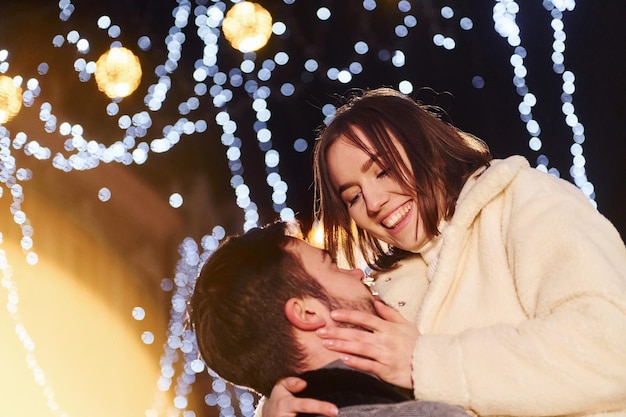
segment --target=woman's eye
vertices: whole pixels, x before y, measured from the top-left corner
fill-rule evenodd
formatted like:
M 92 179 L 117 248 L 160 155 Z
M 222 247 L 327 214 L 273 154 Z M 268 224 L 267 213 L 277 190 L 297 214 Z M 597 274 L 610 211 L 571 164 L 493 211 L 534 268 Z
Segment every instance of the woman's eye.
M 349 198 L 348 204 L 350 207 L 355 204 L 358 200 L 360 196 L 360 192 L 359 194 L 357 194 L 353 197 L 350 200 Z
M 377 178 L 381 178 L 386 176 L 388 174 L 388 170 L 384 169 L 382 170 L 377 174 Z

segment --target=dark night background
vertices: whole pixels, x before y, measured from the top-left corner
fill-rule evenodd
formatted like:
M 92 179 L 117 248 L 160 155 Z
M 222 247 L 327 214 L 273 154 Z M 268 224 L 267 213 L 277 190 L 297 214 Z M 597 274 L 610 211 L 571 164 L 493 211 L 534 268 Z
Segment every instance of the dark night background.
M 278 66 L 267 83 L 273 90 L 268 102 L 272 115 L 267 127 L 273 132 L 272 145 L 281 153 L 280 174 L 289 186 L 287 205 L 295 209 L 306 227 L 312 222 L 311 151 L 316 129 L 323 120 L 320 107 L 352 88 L 395 86 L 404 78 L 413 82 L 415 98 L 443 106 L 453 124 L 486 140 L 497 158 L 522 153 L 535 165 L 539 153 L 546 155 L 562 177 L 569 180 L 571 130 L 563 123 L 560 76 L 551 70 L 552 36 L 549 14 L 539 2 L 525 2 L 517 16 L 526 57 L 527 84 L 538 100 L 532 115 L 540 123 L 543 148 L 537 153 L 527 147 L 529 136 L 516 108 L 520 101 L 512 82 L 512 68 L 508 62 L 513 48 L 493 30 L 492 2 L 458 1 L 443 2 L 415 1 L 411 12 L 419 21 L 406 38 L 397 38 L 392 30 L 402 19 L 395 2 L 380 2 L 374 11 L 365 12 L 360 1 L 297 1 L 289 6 L 277 0 L 262 2 L 276 20 L 287 23 L 288 34 L 274 37 L 256 56 L 257 70 L 265 59 L 272 58 L 277 51 L 286 51 L 290 57 L 288 65 Z M 626 85 L 622 78 L 626 67 L 622 44 L 626 38 L 620 16 L 626 16 L 623 2 L 580 1 L 572 12 L 564 12 L 566 38 L 565 67 L 576 75 L 573 105 L 587 135 L 583 146 L 588 179 L 594 184 L 598 209 L 612 221 L 624 236 L 626 224 L 623 214 L 626 144 L 622 122 L 626 108 L 624 101 Z M 134 47 L 139 36 L 148 35 L 152 40 L 152 49 L 138 52 L 145 74 L 137 93 L 120 104 L 120 113 L 142 110 L 142 90 L 155 81 L 152 69 L 165 60 L 164 39 L 169 29 L 174 2 L 130 0 L 94 4 L 85 0 L 75 0 L 76 11 L 67 23 L 49 18 L 59 11 L 54 1 L 3 1 L 0 14 L 14 16 L 0 25 L 0 44 L 11 51 L 11 68 L 33 72 L 42 58 L 31 49 L 18 46 L 25 41 L 49 49 L 52 35 L 74 28 L 91 41 L 91 56 L 112 42 L 102 31 L 91 37 L 97 18 L 106 13 L 122 28 L 121 42 Z M 146 165 L 128 167 L 167 196 L 174 191 L 183 194 L 200 177 L 220 210 L 214 221 L 237 233 L 242 214 L 228 203 L 234 200 L 222 146 L 212 118 L 216 112 L 207 96 L 201 98 L 200 110 L 209 122 L 209 131 L 187 138 L 165 154 L 151 154 Z M 66 46 L 55 53 L 60 65 L 50 61 L 50 74 L 42 78 L 42 86 L 53 77 L 64 77 L 69 89 L 82 87 L 82 93 L 64 95 L 60 104 L 85 127 L 85 131 L 106 144 L 122 137 L 112 120 L 103 120 L 104 108 L 109 101 L 90 83 L 79 85 L 76 74 L 66 70 L 77 54 Z M 261 224 L 275 218 L 265 178 L 263 158 L 255 139 L 249 98 L 242 88 L 232 88 L 235 98 L 226 106 L 239 127 L 246 180 L 262 215 Z M 175 120 L 177 103 L 193 94 L 192 66 L 202 55 L 202 44 L 189 22 L 179 68 L 172 75 L 172 91 L 162 110 L 152 115 L 154 124 L 146 139 L 159 135 L 158 127 Z M 328 80 L 323 66 L 341 68 L 354 60 L 360 61 L 365 69 L 348 84 Z M 243 56 L 221 39 L 218 65 L 223 72 L 239 65 Z M 407 63 L 399 69 L 377 56 L 378 50 L 403 50 Z M 440 32 L 455 39 L 457 47 L 451 51 L 433 45 L 432 36 Z M 311 75 L 303 70 L 304 60 L 313 57 L 320 63 L 320 70 Z M 296 94 L 283 98 L 277 88 L 286 81 L 296 85 Z M 366 40 L 371 52 L 360 57 L 352 47 L 357 40 Z M 314 13 L 322 5 L 331 9 L 332 18 L 319 22 Z M 294 152 L 293 142 L 301 137 L 310 143 L 306 152 Z M 456 12 L 452 19 L 443 19 L 438 11 L 446 4 Z M 473 30 L 460 30 L 459 19 L 466 16 L 473 20 Z M 485 80 L 484 89 L 473 88 L 471 81 L 476 74 Z M 184 217 L 194 216 L 192 207 L 179 210 Z M 191 227 L 190 234 L 204 233 Z M 86 113 L 85 100 L 91 102 Z

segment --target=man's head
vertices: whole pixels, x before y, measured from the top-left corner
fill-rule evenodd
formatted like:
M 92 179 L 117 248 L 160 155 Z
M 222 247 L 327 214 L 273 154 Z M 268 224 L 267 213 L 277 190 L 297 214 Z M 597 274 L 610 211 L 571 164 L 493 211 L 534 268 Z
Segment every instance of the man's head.
M 249 387 L 267 396 L 278 379 L 321 366 L 333 353 L 325 350 L 323 359 L 317 353 L 312 337 L 301 337 L 325 325 L 334 325 L 328 313 L 335 308 L 354 308 L 374 312 L 371 295 L 361 281 L 363 271 L 339 269 L 326 252 L 313 247 L 293 236 L 287 223 L 276 223 L 263 228 L 253 229 L 241 236 L 228 238 L 206 262 L 198 278 L 191 302 L 191 321 L 196 333 L 200 353 L 208 366 L 224 378 L 235 384 Z

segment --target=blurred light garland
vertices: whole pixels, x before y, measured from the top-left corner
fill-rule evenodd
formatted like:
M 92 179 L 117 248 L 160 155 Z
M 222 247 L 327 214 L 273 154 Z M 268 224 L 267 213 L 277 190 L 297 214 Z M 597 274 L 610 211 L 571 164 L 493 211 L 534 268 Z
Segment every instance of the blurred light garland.
M 0 180 L 13 197 L 11 208 L 14 221 L 22 230 L 22 246 L 29 264 L 35 265 L 39 259 L 33 250 L 32 228 L 26 214 L 20 209 L 23 199 L 22 182 L 32 179 L 30 170 L 17 167 L 11 148 L 42 160 L 52 159 L 52 166 L 64 172 L 93 169 L 101 163 L 145 164 L 150 153 L 168 152 L 185 136 L 205 132 L 209 122 L 201 117 L 192 120 L 186 116 L 199 112 L 199 98 L 209 94 L 216 113 L 214 121 L 222 130 L 221 137 L 231 174 L 230 184 L 244 216 L 243 231 L 258 226 L 259 213 L 243 175 L 242 142 L 249 139 L 237 137 L 238 125 L 228 107 L 237 90 L 243 88 L 256 119 L 253 125 L 258 146 L 264 153 L 267 185 L 272 189 L 273 210 L 285 221 L 295 218 L 294 211 L 286 204 L 288 186 L 279 173 L 280 153 L 272 146 L 272 132 L 267 125 L 272 116 L 267 100 L 273 92 L 269 83 L 276 68 L 290 64 L 288 52 L 277 51 L 272 59 L 258 62 L 255 52 L 244 53 L 237 68 L 220 67 L 218 42 L 228 4 L 219 0 L 200 1 L 194 6 L 187 0 L 178 0 L 172 11 L 173 23 L 164 41 L 167 49 L 167 59 L 153 70 L 158 80 L 147 88 L 144 98 L 145 109 L 130 115 L 118 115 L 120 99 L 113 99 L 106 109 L 107 116 L 115 118 L 124 138 L 108 146 L 94 139 L 86 139 L 82 125 L 58 120 L 51 103 L 44 102 L 39 105 L 39 117 L 46 132 L 58 132 L 65 137 L 65 153 L 52 156 L 51 150 L 21 131 L 12 138 L 9 131 L 0 125 Z M 162 281 L 162 290 L 172 292 L 170 318 L 157 386 L 164 391 L 174 389 L 174 409 L 185 417 L 194 417 L 187 400 L 197 373 L 206 371 L 199 358 L 194 333 L 187 326 L 187 303 L 201 266 L 217 247 L 224 234 L 222 226 L 216 226 L 212 234 L 202 237 L 201 248 L 191 239 L 184 239 L 179 248 L 180 257 L 174 279 Z M 544 0 L 543 4 L 553 17 L 553 71 L 562 76 L 562 110 L 566 123 L 572 130 L 574 143 L 570 149 L 573 159 L 570 176 L 595 205 L 593 187 L 586 177 L 582 152 L 584 128 L 575 114 L 572 98 L 575 76 L 562 65 L 565 47 L 562 12 L 574 10 L 575 2 Z M 525 48 L 521 45 L 520 30 L 515 21 L 520 6 L 513 0 L 498 0 L 493 9 L 494 28 L 515 49 L 510 60 L 514 72 L 513 83 L 522 100 L 517 108 L 530 136 L 529 146 L 532 151 L 541 150 L 540 128 L 531 111 L 538 100 L 526 85 Z M 160 137 L 143 140 L 152 124 L 150 113 L 160 111 L 172 87 L 171 76 L 178 70 L 185 40 L 184 30 L 191 21 L 204 45 L 202 57 L 195 62 L 192 78 L 196 82 L 193 95 L 178 104 L 179 118 L 164 128 Z M 48 386 L 32 352 L 34 345 L 17 313 L 18 294 L 4 252 L 0 250 L 0 265 L 3 275 L 2 283 L 8 294 L 8 309 L 16 324 L 16 331 L 27 352 L 27 360 L 55 415 L 66 416 L 54 399 L 52 388 Z M 244 417 L 254 414 L 253 395 L 240 388 L 233 388 L 236 398 L 232 398 L 225 382 L 208 369 L 214 379 L 213 392 L 206 395 L 205 403 L 219 407 L 221 416 L 236 415 L 233 401 L 237 401 Z M 304 63 L 304 72 L 321 76 L 345 86 L 365 70 L 362 62 L 355 60 L 325 66 L 318 56 L 309 56 Z M 390 45 L 375 51 L 364 40 L 358 39 L 352 45 L 358 56 L 372 55 L 390 63 L 390 68 L 402 68 L 406 61 L 405 52 Z M 401 0 L 396 3 L 401 19 L 391 30 L 398 40 L 407 36 L 418 23 L 409 0 Z M 90 51 L 90 42 L 72 29 L 66 36 L 56 35 L 52 40 L 53 47 L 60 48 L 66 43 L 74 46 L 81 57 Z M 96 23 L 113 41 L 110 47 L 122 47 L 117 39 L 122 31 L 108 16 L 101 16 Z M 80 82 L 89 82 L 96 69 L 95 62 L 80 57 L 73 63 Z M 25 107 L 33 107 L 41 92 L 39 81 L 34 78 L 26 81 L 22 98 Z M 457 47 L 453 36 L 438 32 L 432 38 L 433 45 L 448 51 Z M 61 0 L 59 18 L 68 21 L 76 9 L 70 0 Z M 279 93 L 286 97 L 292 96 L 297 88 L 297 80 L 287 80 L 279 86 Z M 332 103 L 320 105 L 321 115 L 327 123 L 337 110 Z M 321 24 L 332 16 L 334 10 L 320 6 L 314 13 Z M 537 159 L 537 168 L 559 176 L 557 169 L 548 168 L 548 158 L 541 154 Z M 288 28 L 285 22 L 275 21 L 272 27 L 275 36 L 287 35 Z M 403 79 L 396 86 L 402 93 L 411 94 L 414 88 L 410 79 Z M 0 49 L 0 74 L 9 70 L 8 52 Z M 475 25 L 470 16 L 459 17 L 459 26 L 467 32 Z M 362 0 L 364 13 L 374 13 L 378 6 L 376 0 Z M 454 19 L 456 12 L 450 6 L 440 8 L 441 17 L 446 20 Z M 136 44 L 143 51 L 150 50 L 153 41 L 143 35 Z M 110 198 L 110 191 L 104 187 L 98 195 L 103 202 Z M 306 143 L 299 139 L 293 144 L 299 152 L 306 150 Z M 148 345 L 154 338 L 150 332 L 144 332 L 141 339 Z M 38 66 L 39 75 L 45 76 L 49 69 L 45 62 Z M 182 202 L 182 196 L 172 197 L 172 206 L 178 207 Z M 147 417 L 157 416 L 159 412 L 156 407 L 145 412 Z M 481 88 L 483 80 L 478 76 L 472 81 L 477 88 Z M 143 317 L 142 309 L 137 306 L 132 315 Z M 13 79 L 18 88 L 24 81 L 18 76 Z M 297 0 L 282 0 L 287 7 Z
M 555 73 L 561 75 L 562 81 L 562 89 L 561 100 L 563 104 L 562 109 L 566 124 L 572 129 L 574 144 L 569 148 L 574 160 L 570 169 L 570 176 L 574 182 L 588 198 L 591 204 L 596 207 L 594 187 L 586 175 L 582 144 L 585 140 L 584 127 L 579 121 L 575 113 L 573 101 L 575 75 L 565 69 L 564 61 L 565 41 L 566 36 L 562 19 L 563 12 L 575 9 L 575 0 L 543 0 L 543 7 L 551 13 L 554 42 L 552 44 L 553 52 L 551 57 L 553 62 L 552 68 Z M 498 0 L 493 9 L 494 28 L 514 48 L 514 52 L 511 56 L 510 61 L 514 71 L 513 83 L 519 96 L 523 98 L 518 107 L 520 118 L 526 125 L 526 129 L 531 136 L 528 144 L 530 149 L 537 152 L 541 150 L 543 144 L 540 138 L 541 129 L 538 121 L 533 118 L 532 109 L 537 104 L 537 97 L 530 91 L 526 81 L 527 69 L 523 64 L 528 51 L 522 46 L 520 29 L 516 22 L 516 16 L 520 9 L 516 1 L 512 0 Z M 555 168 L 549 168 L 549 158 L 541 153 L 537 158 L 537 169 L 559 177 L 561 173 Z
M 19 297 L 17 285 L 13 279 L 12 269 L 8 261 L 4 250 L 0 248 L 0 268 L 2 275 L 1 283 L 8 293 L 6 307 L 12 320 L 15 325 L 15 332 L 22 344 L 25 351 L 25 359 L 28 366 L 32 372 L 35 383 L 41 387 L 43 394 L 47 400 L 46 405 L 56 416 L 63 417 L 69 417 L 67 413 L 62 410 L 57 402 L 53 388 L 47 381 L 44 370 L 39 365 L 35 353 L 35 345 L 20 317 L 18 305 L 19 305 Z M 2 243 L 2 236 L 0 232 L 0 243 Z

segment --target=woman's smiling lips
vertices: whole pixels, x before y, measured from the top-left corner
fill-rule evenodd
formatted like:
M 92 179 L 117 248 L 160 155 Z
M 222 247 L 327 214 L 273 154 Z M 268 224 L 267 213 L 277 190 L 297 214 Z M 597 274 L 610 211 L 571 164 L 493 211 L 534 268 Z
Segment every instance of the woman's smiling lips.
M 404 204 L 394 211 L 381 221 L 381 223 L 384 227 L 388 229 L 392 229 L 398 225 L 407 215 L 411 210 L 414 201 L 409 201 Z

